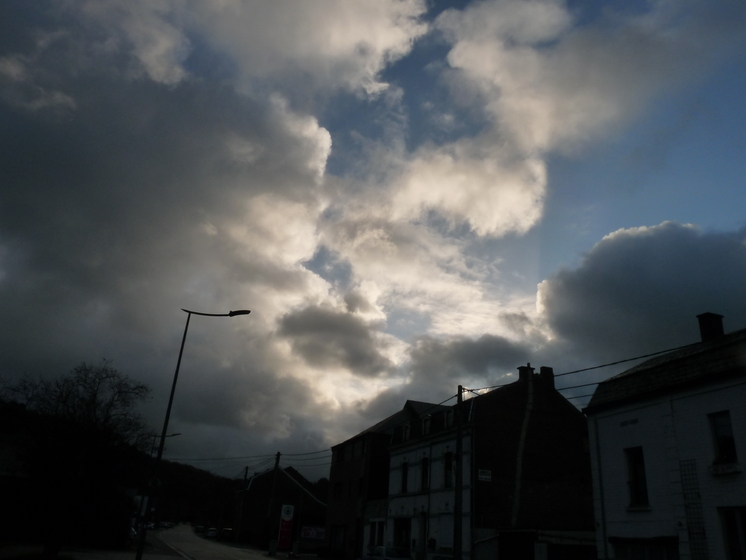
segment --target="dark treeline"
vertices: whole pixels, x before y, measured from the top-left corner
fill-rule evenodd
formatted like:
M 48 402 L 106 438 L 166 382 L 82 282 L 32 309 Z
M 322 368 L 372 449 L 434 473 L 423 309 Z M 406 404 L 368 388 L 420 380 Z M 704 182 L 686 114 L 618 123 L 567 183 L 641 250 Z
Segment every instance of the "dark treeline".
M 236 512 L 237 482 L 192 467 L 164 461 L 158 467 L 149 453 L 153 434 L 136 413 L 135 407 L 150 393 L 146 386 L 135 382 L 104 361 L 97 365 L 82 364 L 67 375 L 53 380 L 33 380 L 28 378 L 5 386 L 0 394 L 0 493 L 3 504 L 0 537 L 3 541 L 43 543 L 45 557 L 55 558 L 62 546 L 122 547 L 130 544 L 132 523 L 137 514 L 137 497 L 149 491 L 155 496 L 155 521 L 184 521 L 220 525 L 231 522 Z

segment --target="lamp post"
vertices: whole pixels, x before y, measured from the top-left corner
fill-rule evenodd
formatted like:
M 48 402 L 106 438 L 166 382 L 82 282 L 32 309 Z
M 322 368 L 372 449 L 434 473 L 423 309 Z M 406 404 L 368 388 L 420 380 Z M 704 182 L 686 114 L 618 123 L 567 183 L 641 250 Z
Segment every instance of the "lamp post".
M 242 315 L 248 315 L 251 310 L 237 310 L 222 314 L 215 314 L 198 312 L 185 309 L 181 310 L 187 313 L 187 318 L 173 380 L 159 445 L 156 460 L 156 469 L 160 463 L 165 445 L 165 440 L 167 436 L 168 427 L 178 376 L 191 315 L 196 315 L 214 317 L 232 317 Z M 145 524 L 141 524 L 136 557 L 136 560 L 141 560 L 143 555 L 146 533 Z M 147 516 L 149 512 L 150 502 L 150 492 L 147 492 L 145 514 Z
M 153 434 L 149 437 L 153 437 L 153 441 L 150 456 L 152 457 L 156 450 L 156 439 L 158 436 L 158 434 Z M 180 433 L 173 433 L 166 436 L 164 436 L 168 438 L 183 435 Z

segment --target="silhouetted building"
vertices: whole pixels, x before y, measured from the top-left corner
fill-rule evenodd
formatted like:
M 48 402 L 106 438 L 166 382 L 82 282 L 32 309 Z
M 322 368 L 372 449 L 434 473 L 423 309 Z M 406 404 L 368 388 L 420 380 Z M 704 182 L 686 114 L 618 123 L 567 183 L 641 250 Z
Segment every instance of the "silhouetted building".
M 330 490 L 327 523 L 327 535 L 330 555 L 345 560 L 354 560 L 365 556 L 372 545 L 383 544 L 389 482 L 389 447 L 395 427 L 417 418 L 427 410 L 437 406 L 429 403 L 408 400 L 403 409 L 346 441 L 332 447 L 332 463 L 330 471 Z
M 586 410 L 590 429 L 599 558 L 712 559 L 746 559 L 746 475 L 740 462 L 746 458 L 746 329 L 724 335 L 721 315 L 706 313 L 699 316 L 702 342 L 651 359 L 599 384 Z
M 387 544 L 409 550 L 415 560 L 438 560 L 455 557 L 455 522 L 459 519 L 456 506 L 459 417 L 462 455 L 461 558 L 476 560 L 502 558 L 512 559 L 596 558 L 586 420 L 582 413 L 555 391 L 552 368 L 542 368 L 539 375 L 530 366 L 520 367 L 518 381 L 466 400 L 460 405 L 428 411 L 396 429 L 391 446 L 388 511 L 385 538 Z
M 323 545 L 323 530 L 326 520 L 326 505 L 314 492 L 314 486 L 293 467 L 282 468 L 277 465 L 275 468 L 255 475 L 250 478 L 239 500 L 239 516 L 240 521 L 235 529 L 237 540 L 245 541 L 260 547 L 268 547 L 272 541 L 277 541 L 279 536 L 283 506 L 292 506 L 293 512 L 291 543 L 297 543 L 301 549 L 315 549 Z

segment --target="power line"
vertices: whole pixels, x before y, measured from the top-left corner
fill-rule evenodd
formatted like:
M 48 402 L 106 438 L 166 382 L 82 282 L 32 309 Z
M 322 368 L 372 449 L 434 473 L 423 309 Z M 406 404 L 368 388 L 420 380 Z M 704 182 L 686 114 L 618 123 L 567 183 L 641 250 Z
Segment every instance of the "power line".
M 272 459 L 276 456 L 276 452 L 271 454 L 267 454 L 247 456 L 220 457 L 212 458 L 182 458 L 181 461 L 213 461 L 234 460 L 257 459 L 261 459 L 268 458 Z M 287 454 L 280 454 L 283 456 L 299 456 L 319 454 L 332 451 L 330 447 L 326 449 L 310 452 Z
M 290 459 L 290 462 L 317 461 L 327 459 L 331 459 L 332 455 L 330 453 L 330 455 L 322 457 L 308 457 L 294 458 Z M 282 458 L 289 457 L 290 455 L 281 455 Z
M 689 347 L 700 343 L 692 343 L 686 345 L 659 351 L 639 356 L 633 358 L 629 358 L 596 366 L 576 370 L 553 375 L 554 377 L 558 377 L 582 372 L 606 367 L 640 359 L 654 356 L 665 353 L 671 352 Z
M 310 452 L 303 453 L 283 454 L 281 455 L 286 456 L 296 456 L 309 455 L 313 455 L 327 452 L 331 452 L 331 448 L 328 448 L 323 450 Z
M 594 385 L 598 385 L 602 381 L 598 381 L 594 382 L 583 384 L 578 385 L 559 388 L 557 388 L 558 391 L 571 389 L 590 386 Z
M 693 346 L 700 343 L 693 343 L 685 345 L 638 356 L 598 365 L 561 373 L 552 375 L 556 378 L 564 376 L 607 367 L 654 356 L 661 354 L 667 353 Z M 512 384 L 511 382 L 473 389 L 464 388 L 464 390 L 473 393 L 477 396 L 483 394 L 478 391 L 487 391 Z M 586 386 L 601 383 L 595 382 L 584 385 L 580 385 L 569 387 L 558 388 L 557 391 L 561 390 Z
M 332 465 L 331 461 L 328 462 L 311 464 L 306 464 L 298 465 L 290 464 L 286 466 L 292 467 L 297 469 L 314 467 L 327 466 Z

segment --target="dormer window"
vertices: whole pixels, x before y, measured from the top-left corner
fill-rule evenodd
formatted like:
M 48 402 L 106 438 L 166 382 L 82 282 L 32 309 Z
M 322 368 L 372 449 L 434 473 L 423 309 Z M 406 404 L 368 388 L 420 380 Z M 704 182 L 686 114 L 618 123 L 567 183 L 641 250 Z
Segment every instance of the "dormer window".
M 423 435 L 427 435 L 430 433 L 431 429 L 431 419 L 430 415 L 426 416 L 422 419 L 422 431 Z
M 453 409 L 445 411 L 445 427 L 448 428 L 453 426 Z
M 411 435 L 411 427 L 409 423 L 405 423 L 403 426 L 403 434 L 402 436 L 404 441 L 406 441 L 410 439 Z

